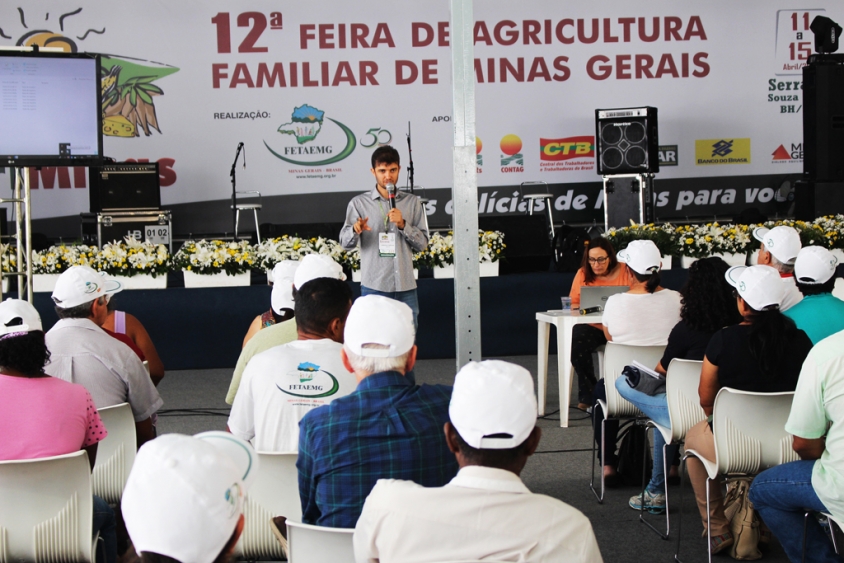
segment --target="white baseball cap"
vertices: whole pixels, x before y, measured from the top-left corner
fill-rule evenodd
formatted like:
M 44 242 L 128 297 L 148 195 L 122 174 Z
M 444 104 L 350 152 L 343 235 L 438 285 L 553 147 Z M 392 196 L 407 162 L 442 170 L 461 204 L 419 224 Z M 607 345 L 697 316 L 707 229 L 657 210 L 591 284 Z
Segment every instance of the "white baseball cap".
M 756 228 L 753 232 L 754 237 L 765 245 L 765 249 L 769 252 L 780 262 L 784 264 L 793 264 L 802 246 L 799 234 L 794 228 L 785 225 L 781 225 L 770 229 L 763 227 Z
M 379 295 L 367 295 L 359 298 L 353 303 L 346 321 L 344 332 L 344 343 L 356 355 L 370 357 L 397 357 L 406 353 L 414 345 L 415 335 L 412 312 L 409 306 L 402 302 Z M 370 344 L 377 344 L 378 348 L 366 347 Z
M 801 284 L 812 285 L 822 284 L 828 281 L 835 275 L 837 263 L 837 258 L 828 249 L 817 246 L 808 246 L 800 250 L 795 261 L 794 268 L 794 276 Z
M 507 449 L 517 447 L 527 439 L 536 424 L 537 406 L 532 375 L 524 367 L 498 360 L 487 360 L 480 362 L 469 362 L 456 375 L 449 408 L 450 421 L 468 446 L 478 449 Z
M 100 273 L 88 266 L 72 266 L 60 275 L 52 294 L 52 299 L 56 305 L 63 309 L 67 309 L 93 301 L 99 297 L 119 293 L 123 288 L 121 282 Z
M 0 340 L 9 337 L 22 335 L 34 331 L 43 331 L 40 317 L 36 309 L 28 302 L 24 300 L 10 298 L 0 303 Z
M 137 553 L 150 552 L 167 556 L 186 563 L 211 563 L 216 559 L 233 534 L 243 510 L 243 499 L 258 470 L 258 457 L 250 444 L 226 432 L 213 431 L 190 436 L 178 434 L 166 434 L 144 444 L 138 452 L 124 491 L 121 505 L 124 521 Z
M 317 254 L 309 254 L 302 259 L 300 265 L 296 270 L 293 278 L 295 288 L 299 289 L 306 283 L 314 279 L 322 277 L 333 278 L 345 281 L 346 277 L 341 266 L 327 255 Z
M 661 266 L 661 254 L 654 242 L 649 240 L 634 240 L 629 243 L 627 247 L 616 254 L 619 261 L 625 263 L 638 274 L 643 275 L 649 274 L 655 270 L 659 270 Z
M 293 277 L 301 262 L 290 260 L 285 260 L 276 264 L 271 274 L 273 285 L 271 297 L 271 304 L 272 308 L 277 314 L 281 314 L 282 309 L 294 309 L 293 290 Z
M 760 311 L 772 305 L 780 306 L 785 295 L 785 287 L 777 270 L 769 266 L 760 265 L 752 266 L 737 266 L 729 268 L 725 273 L 726 280 L 733 286 L 748 305 L 756 311 Z

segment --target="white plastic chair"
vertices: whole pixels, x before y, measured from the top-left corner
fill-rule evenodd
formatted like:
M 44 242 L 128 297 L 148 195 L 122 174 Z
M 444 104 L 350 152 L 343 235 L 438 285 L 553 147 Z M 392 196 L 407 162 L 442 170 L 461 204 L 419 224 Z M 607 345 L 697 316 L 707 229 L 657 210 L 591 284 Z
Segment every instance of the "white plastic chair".
M 134 417 L 130 406 L 127 402 L 117 405 L 99 409 L 99 415 L 108 433 L 107 437 L 98 444 L 96 460 L 91 479 L 94 494 L 102 498 L 111 505 L 115 505 L 119 503 L 136 455 L 137 447 L 137 438 Z
M 235 555 L 241 560 L 270 559 L 277 560 L 286 557 L 281 545 L 271 530 L 270 522 L 273 517 L 282 516 L 297 521 L 301 521 L 301 505 L 298 487 L 298 472 L 296 467 L 297 453 L 258 452 L 259 458 L 259 471 L 245 499 L 244 508 L 245 523 L 243 531 L 235 549 Z
M 81 450 L 70 454 L 46 458 L 0 462 L 0 496 L 2 503 L 0 514 L 0 561 L 27 561 L 50 562 L 73 561 L 89 563 L 95 561 L 97 537 L 92 539 L 93 506 L 89 459 L 86 451 Z
M 648 421 L 647 428 L 654 428 L 661 433 L 665 443 L 663 450 L 663 471 L 667 478 L 669 468 L 669 461 L 666 456 L 666 448 L 670 445 L 683 443 L 686 434 L 689 429 L 706 418 L 705 414 L 700 404 L 698 390 L 702 365 L 702 361 L 687 360 L 674 358 L 670 363 L 667 369 L 666 382 L 666 395 L 670 425 L 666 427 L 662 426 L 651 420 Z M 670 520 L 669 511 L 666 507 L 666 527 L 664 535 L 644 518 L 644 505 L 640 514 L 640 520 L 660 535 L 664 539 L 668 539 L 670 528 Z M 668 486 L 666 478 L 665 487 L 666 506 L 669 498 Z
M 354 563 L 355 559 L 354 555 L 353 538 L 354 528 L 333 528 L 317 526 L 292 521 L 287 519 L 288 563 Z
M 694 455 L 700 460 L 709 475 L 706 482 L 707 506 L 707 538 L 710 530 L 709 511 L 709 497 L 710 483 L 721 475 L 733 476 L 744 475 L 754 475 L 771 467 L 799 459 L 792 447 L 793 436 L 785 431 L 785 424 L 790 413 L 794 392 L 760 393 L 743 391 L 724 387 L 717 393 L 713 409 L 713 431 L 716 459 L 712 462 L 693 449 L 686 449 L 684 459 Z M 712 559 L 711 544 L 707 542 L 710 563 Z M 679 539 L 675 559 L 679 561 Z
M 635 361 L 647 366 L 654 366 L 660 361 L 666 346 L 633 346 L 608 342 L 603 354 L 603 376 L 606 392 L 606 402 L 599 400 L 597 404 L 601 406 L 603 413 L 603 418 L 601 422 L 602 452 L 605 451 L 605 424 L 608 419 L 635 418 L 645 418 L 644 414 L 631 403 L 619 395 L 615 387 L 615 381 L 620 377 L 624 367 Z M 595 467 L 596 447 L 593 439 L 592 474 L 590 488 L 600 504 L 603 502 L 605 490 L 605 479 L 603 471 L 605 461 L 603 453 L 601 460 L 601 480 L 600 495 L 595 488 L 595 480 L 594 471 Z

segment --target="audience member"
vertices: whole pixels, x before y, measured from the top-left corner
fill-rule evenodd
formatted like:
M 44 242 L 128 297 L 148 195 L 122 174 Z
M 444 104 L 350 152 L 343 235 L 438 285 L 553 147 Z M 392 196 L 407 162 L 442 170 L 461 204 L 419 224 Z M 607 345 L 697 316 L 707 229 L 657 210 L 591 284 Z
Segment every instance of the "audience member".
M 45 369 L 48 374 L 66 381 L 82 384 L 91 394 L 97 409 L 126 402 L 130 404 L 136 423 L 136 429 L 139 446 L 154 437 L 151 416 L 164 404 L 143 364 L 129 347 L 106 334 L 100 327 L 108 313 L 107 304 L 111 295 L 120 291 L 122 287 L 118 281 L 102 276 L 88 266 L 73 266 L 60 275 L 52 295 L 59 321 L 46 333 L 46 343 L 51 353 L 51 360 Z
M 611 243 L 605 237 L 598 237 L 588 242 L 588 250 L 584 254 L 581 266 L 575 276 L 570 290 L 571 306 L 576 309 L 580 306 L 581 286 L 630 286 L 631 280 L 628 269 L 625 265 L 618 262 L 615 251 Z M 575 324 L 572 331 L 571 362 L 578 377 L 578 408 L 585 411 L 591 406 L 592 393 L 596 382 L 594 370 L 593 353 L 606 343 L 602 324 Z
M 783 547 L 791 562 L 801 562 L 804 546 L 804 521 L 806 526 L 805 537 L 805 550 L 811 560 L 817 562 L 840 562 L 828 539 L 815 518 L 803 519 L 806 509 L 829 513 L 839 522 L 844 521 L 844 449 L 844 360 L 844 332 L 838 332 L 819 343 L 808 354 L 799 377 L 790 415 L 785 427 L 786 431 L 793 434 L 793 447 L 802 460 L 773 467 L 759 474 L 751 485 L 750 498 L 754 506 Z
M 92 469 L 95 463 L 98 444 L 108 435 L 88 391 L 82 386 L 51 377 L 44 373 L 44 366 L 49 362 L 50 354 L 46 346 L 40 318 L 36 310 L 27 301 L 10 299 L 0 304 L 0 437 L 0 460 L 24 460 L 67 454 L 85 449 Z M 107 563 L 115 563 L 117 559 L 117 543 L 114 513 L 106 501 L 95 495 L 93 499 L 93 528 L 104 540 Z
M 725 275 L 728 282 L 737 289 L 736 303 L 743 320 L 740 324 L 724 328 L 713 335 L 706 349 L 699 386 L 700 404 L 708 418 L 690 429 L 686 435 L 685 448 L 694 450 L 710 461 L 716 460 L 711 422 L 715 397 L 722 387 L 755 392 L 794 391 L 802 364 L 812 346 L 808 336 L 779 311 L 779 305 L 785 293 L 785 287 L 775 269 L 758 265 L 749 267 L 741 266 L 730 268 Z M 730 547 L 734 542 L 724 510 L 722 485 L 719 479 L 709 487 L 710 548 L 713 554 Z M 689 457 L 687 465 L 704 528 L 707 521 L 706 470 L 698 457 Z
M 806 332 L 814 345 L 821 340 L 844 329 L 844 301 L 832 295 L 836 279 L 835 275 L 837 259 L 829 250 L 816 246 L 802 248 L 795 262 L 794 275 L 797 287 L 803 296 L 803 300 L 784 313 L 792 319 L 800 329 Z
M 651 240 L 639 240 L 630 242 L 627 248 L 618 253 L 619 260 L 625 263 L 632 281 L 628 292 L 611 296 L 607 301 L 602 318 L 604 335 L 607 341 L 634 346 L 649 346 L 666 345 L 671 331 L 680 320 L 681 296 L 678 292 L 663 288 L 660 283 L 661 253 Z M 619 482 L 616 466 L 618 461 L 615 451 L 618 421 L 612 418 L 604 424 L 606 434 L 603 448 L 599 447 L 598 454 L 603 461 L 604 484 L 609 487 L 618 486 Z M 596 406 L 593 412 L 593 424 L 595 440 L 601 446 L 602 409 Z M 606 400 L 605 382 L 602 378 L 594 387 L 593 404 L 597 405 L 598 400 Z
M 299 261 L 289 260 L 283 260 L 275 265 L 269 276 L 272 285 L 271 304 L 270 309 L 255 317 L 250 325 L 244 338 L 242 347 L 245 347 L 249 340 L 261 330 L 289 320 L 294 317 L 293 304 L 293 295 L 292 291 L 294 274 L 300 263 Z
M 446 443 L 442 428 L 447 420 L 451 387 L 437 385 L 414 386 L 404 375 L 413 368 L 416 358 L 412 310 L 404 303 L 381 296 L 370 295 L 357 299 L 350 310 L 345 327 L 342 360 L 347 369 L 355 374 L 358 384 L 354 392 L 307 413 L 300 423 L 299 452 L 297 465 L 304 523 L 343 528 L 354 527 L 366 498 L 379 478 L 407 479 L 424 486 L 443 486 L 456 474 L 457 464 Z
M 143 324 L 134 315 L 114 309 L 114 299 L 110 299 L 108 305 L 108 315 L 101 327 L 108 333 L 113 333 L 136 352 L 140 351 L 139 359 L 148 362 L 149 374 L 156 387 L 164 377 L 165 371 L 163 363 L 153 342 Z
M 295 313 L 297 321 L 298 340 L 272 348 L 255 356 L 244 371 L 239 391 L 235 399 L 228 422 L 229 431 L 243 440 L 251 440 L 257 451 L 291 452 L 298 451 L 299 422 L 306 413 L 337 398 L 350 394 L 356 387 L 355 377 L 345 369 L 341 359 L 344 326 L 352 300 L 352 292 L 347 282 L 330 278 L 317 278 L 306 283 L 298 290 L 295 299 Z
M 345 281 L 346 277 L 341 266 L 325 255 L 311 254 L 303 258 L 293 274 L 291 293 L 286 292 L 289 279 L 285 279 L 281 284 L 273 286 L 273 302 L 279 311 L 294 307 L 293 298 L 298 288 L 309 281 L 321 277 L 333 278 Z M 241 352 L 237 362 L 226 398 L 226 404 L 233 404 L 241 379 L 243 372 L 251 359 L 257 354 L 276 346 L 297 340 L 297 333 L 295 317 L 291 319 L 262 329 L 248 341 Z
M 258 457 L 250 445 L 225 432 L 205 432 L 192 437 L 179 434 L 166 434 L 146 444 L 138 453 L 127 482 L 122 500 L 123 516 L 136 553 L 133 563 L 224 563 L 233 560 L 232 553 L 244 526 L 243 508 L 244 498 L 258 470 Z
M 682 302 L 680 314 L 681 319 L 670 332 L 664 355 L 654 370 L 664 375 L 672 359 L 703 360 L 711 336 L 723 327 L 739 323 L 742 319 L 736 308 L 732 288 L 723 277 L 729 266 L 721 258 L 713 257 L 695 261 L 689 269 L 687 281 L 681 290 Z M 665 509 L 665 460 L 673 460 L 677 453 L 678 445 L 669 446 L 663 457 L 664 437 L 656 430 L 653 434 L 653 473 L 644 493 L 645 509 L 656 513 Z M 649 395 L 630 387 L 626 378 L 619 377 L 615 385 L 620 395 L 629 401 L 655 422 L 665 427 L 670 427 L 666 394 Z M 631 507 L 638 510 L 642 507 L 643 497 L 641 493 L 628 500 Z
M 785 289 L 780 307 L 781 312 L 786 311 L 801 301 L 803 297 L 796 285 L 794 275 L 794 263 L 802 245 L 799 234 L 794 228 L 782 225 L 770 229 L 763 227 L 756 228 L 753 232 L 753 236 L 762 243 L 757 256 L 757 264 L 770 266 L 778 271 Z
M 529 457 L 537 450 L 542 431 L 535 425 L 537 408 L 532 376 L 525 368 L 501 361 L 469 362 L 456 376 L 449 409 L 450 422 L 445 422 L 444 431 L 447 444 L 461 468 L 456 476 L 444 487 L 426 488 L 409 481 L 386 479 L 379 480 L 366 500 L 354 534 L 355 559 L 359 563 L 406 563 L 454 560 L 505 560 L 525 562 L 563 561 L 570 562 L 601 562 L 602 558 L 589 520 L 576 509 L 552 497 L 531 493 L 519 477 Z

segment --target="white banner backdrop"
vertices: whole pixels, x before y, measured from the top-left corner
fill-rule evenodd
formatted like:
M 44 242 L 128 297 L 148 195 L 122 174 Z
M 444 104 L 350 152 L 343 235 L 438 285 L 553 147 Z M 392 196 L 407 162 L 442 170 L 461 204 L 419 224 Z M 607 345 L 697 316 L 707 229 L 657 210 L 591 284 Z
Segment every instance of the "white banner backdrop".
M 162 200 L 165 205 L 224 199 L 231 193 L 229 174 L 239 141 L 247 148 L 237 168 L 238 190 L 259 190 L 266 196 L 365 190 L 371 183 L 369 156 L 378 144 L 393 143 L 407 165 L 406 134 L 411 123 L 416 185 L 439 188 L 451 186 L 449 4 L 443 0 L 392 4 L 338 1 L 230 3 L 221 0 L 65 1 L 37 0 L 0 5 L 0 46 L 38 44 L 103 54 L 107 156 L 161 163 Z M 718 0 L 702 3 L 605 1 L 588 2 L 482 0 L 475 3 L 478 180 L 481 187 L 515 185 L 527 181 L 570 183 L 596 181 L 594 109 L 650 105 L 658 108 L 662 167 L 658 179 L 800 173 L 802 169 L 802 66 L 814 47 L 809 22 L 820 13 L 844 23 L 844 4 L 838 1 Z M 88 210 L 87 174 L 83 170 L 45 169 L 33 175 L 35 219 L 71 215 Z

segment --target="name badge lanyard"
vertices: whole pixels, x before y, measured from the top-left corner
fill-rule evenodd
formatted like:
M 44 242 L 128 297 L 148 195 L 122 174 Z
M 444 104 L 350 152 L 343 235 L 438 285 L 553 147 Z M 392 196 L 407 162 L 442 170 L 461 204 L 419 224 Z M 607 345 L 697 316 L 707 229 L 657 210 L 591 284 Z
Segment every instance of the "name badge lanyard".
M 379 234 L 379 253 L 380 257 L 393 258 L 396 256 L 396 232 L 384 232 Z M 387 215 L 384 210 L 381 200 L 379 198 L 379 207 L 384 219 L 384 229 L 387 231 L 389 227 L 389 220 Z

